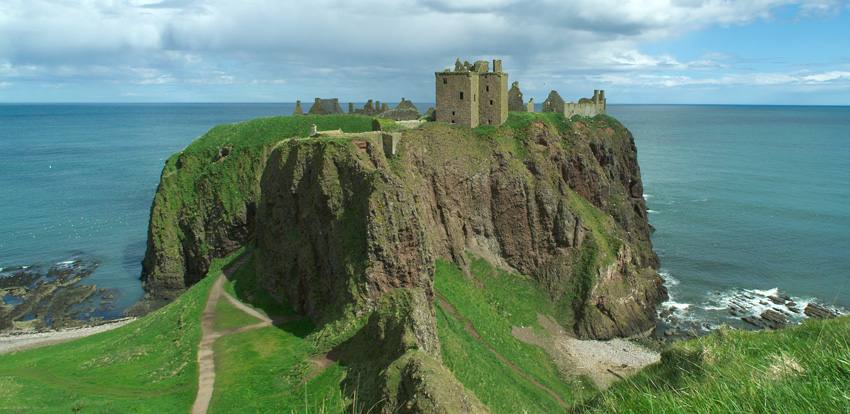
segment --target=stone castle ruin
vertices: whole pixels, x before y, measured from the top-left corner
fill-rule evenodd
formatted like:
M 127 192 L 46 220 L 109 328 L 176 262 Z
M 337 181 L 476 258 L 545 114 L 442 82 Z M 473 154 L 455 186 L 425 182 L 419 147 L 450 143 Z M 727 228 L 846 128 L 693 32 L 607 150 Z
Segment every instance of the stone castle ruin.
M 506 121 L 509 112 L 535 112 L 533 97 L 526 104 L 518 82 L 513 82 L 508 90 L 508 73 L 503 71 L 501 60 L 496 59 L 492 60 L 492 70 L 488 61 L 481 60 L 471 63 L 457 59 L 454 68 L 435 73 L 436 107 L 429 110 L 424 118 L 473 128 L 482 125 L 501 125 Z M 607 104 L 604 90 L 595 90 L 592 98 L 582 98 L 575 102 L 566 102 L 557 91 L 552 90 L 542 105 L 542 112 L 560 112 L 566 117 L 581 116 L 590 117 L 607 113 Z M 410 101 L 402 98 L 399 104 L 390 110 L 389 104 L 369 99 L 362 108 L 356 108 L 353 103 L 348 103 L 348 113 L 404 121 L 420 120 L 422 117 L 415 105 Z M 337 98 L 317 98 L 307 113 L 322 115 L 344 113 Z M 303 115 L 301 102 L 297 101 L 293 115 Z
M 312 115 L 318 115 L 341 114 L 343 113 L 342 109 L 337 98 L 322 99 L 317 97 L 314 102 L 308 113 Z M 300 108 L 300 101 L 297 102 L 296 110 Z
M 418 120 L 421 116 L 417 108 L 411 101 L 401 98 L 401 102 L 391 109 L 387 103 L 382 103 L 379 101 L 368 100 L 362 108 L 355 108 L 354 103 L 348 103 L 348 113 L 371 116 L 399 121 L 403 121 Z M 314 103 L 307 114 L 316 115 L 341 114 L 344 113 L 339 103 L 339 98 L 315 98 Z M 299 99 L 296 103 L 293 115 L 302 115 L 303 113 L 301 102 Z
M 482 125 L 500 125 L 506 121 L 508 112 L 534 112 L 533 97 L 525 104 L 518 82 L 514 82 L 508 91 L 508 74 L 502 71 L 502 61 L 493 59 L 493 70 L 489 71 L 488 61 L 477 61 L 473 64 L 457 59 L 453 70 L 448 69 L 435 73 L 436 81 L 436 120 L 471 127 Z M 565 102 L 554 89 L 543 104 L 542 112 L 561 112 L 568 118 L 577 115 L 590 117 L 606 113 L 607 107 L 604 91 L 596 89 L 592 98 L 583 98 L 576 102 Z
M 581 98 L 577 103 L 564 101 L 556 90 L 552 90 L 542 105 L 542 112 L 557 112 L 562 113 L 568 118 L 577 115 L 589 117 L 607 113 L 607 105 L 604 90 L 594 90 L 594 94 L 592 98 Z
M 493 60 L 493 71 L 489 70 L 488 61 L 478 61 L 473 64 L 467 62 L 461 63 L 458 58 L 453 71 L 447 70 L 435 73 L 436 81 L 436 120 L 471 127 L 475 127 L 479 125 L 501 125 L 507 119 L 508 111 L 508 74 L 502 71 L 502 60 Z

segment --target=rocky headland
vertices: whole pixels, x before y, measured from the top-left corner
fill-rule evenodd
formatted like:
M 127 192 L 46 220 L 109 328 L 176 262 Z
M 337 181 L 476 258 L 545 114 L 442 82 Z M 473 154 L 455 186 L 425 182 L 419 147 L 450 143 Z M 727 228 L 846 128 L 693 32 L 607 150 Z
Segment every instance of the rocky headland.
M 329 344 L 329 353 L 340 359 L 371 346 L 372 363 L 349 363 L 352 370 L 384 372 L 359 390 L 364 401 L 382 401 L 386 411 L 402 407 L 462 407 L 464 411 L 483 411 L 478 401 L 442 366 L 434 321 L 434 261 L 445 259 L 465 270 L 473 258 L 482 258 L 499 267 L 532 277 L 557 308 L 556 322 L 579 338 L 605 339 L 643 334 L 655 329 L 656 307 L 666 296 L 652 248 L 635 145 L 631 133 L 612 117 L 566 119 L 559 114 L 520 114 L 499 127 L 460 128 L 432 122 L 402 133 L 396 154 L 389 151 L 380 138 L 305 138 L 312 122 L 320 128 L 359 132 L 371 130 L 371 118 L 357 116 L 272 118 L 218 127 L 167 161 L 152 207 L 143 278 L 149 306 L 172 299 L 201 278 L 212 260 L 245 245 L 252 245 L 261 285 L 275 297 L 286 301 L 321 327 L 353 330 L 345 341 Z

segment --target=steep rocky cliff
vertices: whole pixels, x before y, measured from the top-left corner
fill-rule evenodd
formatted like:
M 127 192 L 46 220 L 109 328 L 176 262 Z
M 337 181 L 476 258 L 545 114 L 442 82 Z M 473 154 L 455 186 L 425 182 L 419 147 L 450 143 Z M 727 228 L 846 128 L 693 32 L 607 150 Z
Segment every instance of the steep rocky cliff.
M 654 327 L 655 307 L 665 295 L 652 248 L 633 136 L 617 121 L 605 116 L 567 120 L 558 114 L 512 114 L 505 126 L 468 129 L 433 122 L 402 133 L 398 154 L 385 154 L 380 137 L 291 139 L 249 122 L 201 138 L 202 150 L 191 147 L 168 161 L 152 210 L 149 246 L 145 261 L 146 288 L 152 296 L 167 297 L 195 281 L 209 259 L 245 243 L 253 245 L 259 283 L 275 297 L 286 301 L 320 326 L 362 326 L 330 352 L 345 361 L 351 378 L 369 378 L 368 384 L 359 383 L 360 400 L 377 403 L 382 409 L 415 412 L 426 407 L 452 407 L 464 411 L 487 411 L 440 363 L 439 341 L 434 333 L 434 262 L 441 257 L 465 269 L 476 256 L 534 279 L 553 303 L 558 322 L 583 337 L 606 338 L 639 334 Z M 347 132 L 368 129 L 360 117 L 317 118 L 327 124 L 358 121 L 347 126 Z M 286 132 L 304 135 L 304 116 L 263 122 L 300 123 Z M 365 325 L 339 323 L 366 319 Z
M 347 132 L 371 131 L 373 118 L 354 116 L 302 116 L 266 118 L 235 124 L 218 126 L 166 161 L 152 205 L 148 231 L 147 249 L 143 262 L 142 278 L 146 293 L 146 307 L 156 306 L 171 300 L 197 281 L 206 273 L 212 258 L 224 256 L 249 241 L 253 234 L 253 222 L 261 177 L 271 149 L 280 140 L 295 136 L 306 136 L 312 123 L 324 129 L 342 128 Z

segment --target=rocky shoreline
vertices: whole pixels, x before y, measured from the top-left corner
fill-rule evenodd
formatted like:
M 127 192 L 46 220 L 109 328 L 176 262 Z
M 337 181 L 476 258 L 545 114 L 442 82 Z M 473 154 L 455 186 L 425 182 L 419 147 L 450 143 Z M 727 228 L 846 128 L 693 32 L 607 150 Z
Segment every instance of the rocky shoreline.
M 16 331 L 4 334 L 0 334 L 0 354 L 19 351 L 32 348 L 37 347 L 55 344 L 103 332 L 117 328 L 135 320 L 137 318 L 119 318 L 121 319 L 94 321 L 90 322 L 83 326 L 73 328 L 69 328 L 36 332 L 30 331 Z
M 738 329 L 757 330 L 774 330 L 796 325 L 807 319 L 830 319 L 840 316 L 844 313 L 839 309 L 813 301 L 803 302 L 777 290 L 765 291 L 750 290 L 740 292 L 730 297 L 722 310 L 726 313 L 728 322 L 724 322 L 719 325 Z M 669 342 L 703 336 L 717 329 L 718 325 L 707 320 L 682 318 L 680 307 L 662 305 L 658 310 L 658 323 L 653 334 L 654 339 L 664 342 Z
M 98 268 L 99 261 L 78 253 L 67 259 L 48 266 L 21 266 L 7 267 L 0 270 L 0 333 L 19 332 L 42 332 L 66 328 L 83 327 L 101 323 L 106 319 L 100 316 L 114 309 L 114 301 L 118 293 L 115 289 L 102 289 L 85 281 Z

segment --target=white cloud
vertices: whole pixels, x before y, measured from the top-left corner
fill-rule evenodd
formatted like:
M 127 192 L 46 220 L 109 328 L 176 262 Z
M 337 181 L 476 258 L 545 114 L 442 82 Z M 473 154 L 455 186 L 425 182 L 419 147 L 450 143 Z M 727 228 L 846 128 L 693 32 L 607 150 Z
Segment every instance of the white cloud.
M 850 72 L 832 71 L 819 73 L 762 73 L 726 75 L 717 77 L 695 77 L 684 75 L 658 75 L 648 74 L 632 75 L 610 74 L 588 76 L 589 80 L 603 84 L 618 86 L 632 86 L 665 87 L 670 88 L 696 86 L 765 86 L 788 85 L 811 85 L 830 84 L 843 81 L 850 81 Z
M 271 0 L 235 1 L 223 0 L 1 0 L 0 5 L 0 80 L 54 83 L 102 80 L 131 85 L 275 85 L 288 88 L 313 86 L 318 93 L 355 82 L 363 83 L 359 95 L 404 86 L 424 90 L 426 82 L 413 77 L 449 66 L 457 55 L 470 59 L 500 56 L 528 85 L 548 85 L 569 76 L 600 73 L 613 79 L 619 76 L 610 72 L 670 72 L 653 77 L 625 76 L 671 87 L 710 81 L 679 72 L 727 68 L 730 58 L 712 52 L 690 61 L 668 54 L 650 54 L 640 51 L 645 42 L 674 37 L 709 26 L 744 24 L 760 19 L 769 19 L 778 6 L 797 5 L 802 15 L 822 14 L 844 7 L 839 0 L 531 0 L 366 0 L 355 2 L 340 0 L 287 1 Z M 786 80 L 769 74 L 751 77 L 754 82 L 780 84 Z M 833 81 L 847 80 L 841 75 Z

